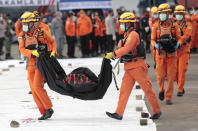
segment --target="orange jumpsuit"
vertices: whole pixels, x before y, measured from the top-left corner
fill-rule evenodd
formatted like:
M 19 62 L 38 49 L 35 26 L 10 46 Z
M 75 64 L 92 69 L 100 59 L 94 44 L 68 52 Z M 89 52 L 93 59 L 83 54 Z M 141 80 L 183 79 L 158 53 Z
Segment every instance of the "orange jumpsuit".
M 88 16 L 84 15 L 86 16 L 80 17 L 78 18 L 77 23 L 77 35 L 80 36 L 84 36 L 91 33 L 93 29 L 93 26 L 91 20 Z
M 68 18 L 65 23 L 65 28 L 66 36 L 75 36 L 76 34 L 76 30 L 74 20 L 73 22 L 72 18 Z
M 43 22 L 39 22 L 39 25 L 40 27 L 45 29 L 45 31 L 48 31 L 51 35 L 50 27 L 48 25 Z
M 156 19 L 152 17 L 150 17 L 149 20 L 149 26 L 151 31 L 153 29 L 151 28 L 155 25 L 154 24 L 159 22 L 159 18 Z M 152 45 L 152 51 L 154 59 L 154 61 L 156 61 L 156 57 L 155 59 L 156 55 L 156 50 Z
M 153 114 L 156 114 L 160 112 L 160 107 L 155 93 L 152 87 L 152 84 L 148 75 L 148 68 L 146 63 L 144 59 L 141 59 L 135 62 L 126 62 L 124 65 L 125 72 L 122 82 L 118 104 L 116 111 L 116 113 L 122 116 L 123 116 L 124 112 L 127 102 L 132 90 L 135 83 L 135 81 L 137 81 L 144 92 L 153 110 Z M 131 52 L 135 50 L 138 44 L 139 46 L 140 42 L 139 35 L 138 33 L 134 31 L 130 32 L 129 31 L 123 35 L 126 37 L 128 35 L 125 45 L 114 52 L 115 56 L 115 58 L 119 58 L 122 56 L 128 54 L 131 50 Z M 121 45 L 119 41 L 119 46 Z
M 177 60 L 176 55 L 177 55 L 176 51 L 173 53 L 167 53 L 163 51 L 159 55 L 159 51 L 160 50 L 156 49 L 156 68 L 157 82 L 159 87 L 159 91 L 162 92 L 164 92 L 164 87 L 165 75 L 167 75 L 167 87 L 166 96 L 166 100 L 171 100 L 174 88 L 174 80 L 176 79 L 177 65 Z M 181 44 L 183 43 L 180 39 L 180 30 L 178 27 L 177 23 L 172 23 L 172 26 L 175 28 L 171 28 L 171 20 L 167 20 L 166 22 L 162 23 L 155 23 L 155 24 L 152 29 L 151 39 L 151 43 L 153 47 L 157 43 L 157 39 L 159 39 L 159 37 L 165 34 L 171 34 L 176 37 L 177 41 Z M 160 25 L 158 24 L 161 24 L 161 28 L 160 30 Z
M 39 41 L 48 45 L 48 50 L 51 51 L 56 51 L 56 43 L 50 33 L 43 28 L 42 27 L 38 34 L 42 34 L 40 35 L 36 35 L 38 30 L 35 30 L 33 34 L 28 32 L 28 33 L 23 32 L 23 31 L 19 34 L 18 38 L 19 44 L 19 49 L 21 53 L 29 58 L 28 68 L 27 68 L 29 84 L 32 92 L 33 97 L 41 114 L 45 114 L 45 111 L 51 108 L 52 106 L 51 100 L 50 99 L 47 94 L 46 90 L 43 88 L 44 84 L 44 79 L 42 75 L 36 66 L 36 61 L 37 59 L 32 56 L 32 50 L 26 49 L 25 47 L 27 43 L 36 42 L 38 43 L 36 36 L 37 37 Z M 30 38 L 34 38 L 36 39 L 28 39 Z
M 188 22 L 182 21 L 181 23 L 177 22 L 179 26 L 180 29 L 183 33 L 181 37 L 181 40 L 185 42 L 183 44 L 177 51 L 177 92 L 183 92 L 183 90 L 186 78 L 186 73 L 188 66 L 188 61 L 190 57 L 190 43 L 186 41 L 190 38 L 192 30 L 192 26 L 190 22 Z
M 198 27 L 198 15 L 193 15 L 191 16 L 191 20 L 192 24 L 191 22 L 192 26 L 192 30 L 191 41 L 191 48 L 198 48 L 198 39 L 197 34 L 198 36 L 198 29 L 197 31 Z

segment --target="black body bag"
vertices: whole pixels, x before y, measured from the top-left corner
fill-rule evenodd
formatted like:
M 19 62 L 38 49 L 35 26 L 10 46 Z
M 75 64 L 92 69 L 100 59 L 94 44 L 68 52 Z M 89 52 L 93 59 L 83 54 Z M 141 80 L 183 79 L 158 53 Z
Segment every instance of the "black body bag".
M 59 63 L 55 57 L 49 57 L 49 55 L 42 55 L 38 58 L 37 65 L 37 66 L 39 70 L 43 76 L 48 85 L 50 89 L 60 94 L 65 95 L 72 96 L 73 98 L 77 98 L 83 100 L 95 100 L 102 99 L 111 83 L 112 79 L 112 67 L 110 63 L 112 61 L 105 59 L 103 59 L 101 68 L 100 73 L 98 77 L 89 69 L 84 67 L 80 67 L 72 71 L 70 74 L 66 75 L 65 71 L 64 70 Z

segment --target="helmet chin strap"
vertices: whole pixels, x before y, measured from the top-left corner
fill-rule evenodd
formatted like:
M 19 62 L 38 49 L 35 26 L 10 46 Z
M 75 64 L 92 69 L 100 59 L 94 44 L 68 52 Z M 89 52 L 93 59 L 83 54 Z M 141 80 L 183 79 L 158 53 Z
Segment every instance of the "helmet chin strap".
M 127 29 L 126 24 L 125 22 L 125 29 L 124 33 L 127 32 L 132 26 L 134 29 L 134 24 L 130 23 L 130 25 Z

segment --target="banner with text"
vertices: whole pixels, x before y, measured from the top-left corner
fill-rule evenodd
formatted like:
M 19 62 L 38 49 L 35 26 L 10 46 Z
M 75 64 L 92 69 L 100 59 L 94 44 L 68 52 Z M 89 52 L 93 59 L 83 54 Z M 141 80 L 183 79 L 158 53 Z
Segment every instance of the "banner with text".
M 17 6 L 47 6 L 56 4 L 56 0 L 0 0 L 0 7 L 4 7 Z
M 96 8 L 95 9 L 101 8 L 105 9 L 103 8 L 112 8 L 112 0 L 60 0 L 59 5 L 59 9 L 61 10 L 65 10 L 80 9 L 92 9 Z

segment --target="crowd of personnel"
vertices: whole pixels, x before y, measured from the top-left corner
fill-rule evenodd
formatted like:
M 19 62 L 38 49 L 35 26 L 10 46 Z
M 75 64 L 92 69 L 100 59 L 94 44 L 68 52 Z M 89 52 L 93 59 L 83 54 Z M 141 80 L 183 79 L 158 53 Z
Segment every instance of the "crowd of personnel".
M 113 10 L 105 11 L 102 13 L 88 11 L 86 12 L 82 10 L 78 12 L 68 12 L 42 13 L 37 12 L 36 15 L 41 19 L 39 20 L 43 22 L 48 25 L 51 30 L 52 35 L 56 40 L 57 44 L 57 48 L 58 58 L 65 58 L 64 53 L 65 55 L 67 51 L 67 58 L 75 58 L 75 49 L 77 46 L 81 49 L 82 57 L 95 57 L 105 53 L 113 50 L 117 44 L 119 40 L 123 37 L 123 32 L 120 28 L 120 23 L 118 19 L 123 12 L 127 12 L 123 7 L 118 9 L 115 16 Z M 18 32 L 15 33 L 15 31 L 19 31 L 15 28 L 16 24 L 16 21 L 12 20 L 10 16 L 1 14 L 0 17 L 0 56 L 4 54 L 3 49 L 4 45 L 6 49 L 5 52 L 5 59 L 12 59 L 10 50 L 13 42 L 13 39 Z M 151 35 L 152 25 L 155 20 L 155 18 L 158 19 L 158 14 L 155 13 L 157 9 L 153 8 L 151 10 L 147 10 L 139 17 L 136 16 L 135 28 L 141 33 L 141 39 L 145 42 L 146 48 L 146 53 L 151 53 L 151 47 L 150 49 L 151 41 Z M 197 53 L 198 41 L 196 37 L 195 37 L 198 33 L 196 29 L 198 26 L 197 20 L 198 12 L 198 8 L 190 8 L 185 12 L 185 16 L 187 20 L 191 22 L 193 27 L 191 43 L 191 53 Z M 174 21 L 176 18 L 173 10 L 171 10 L 170 18 Z M 67 48 L 68 49 L 64 50 L 64 44 L 67 43 Z M 136 15 L 135 11 L 132 12 Z M 20 19 L 18 22 L 20 23 Z

